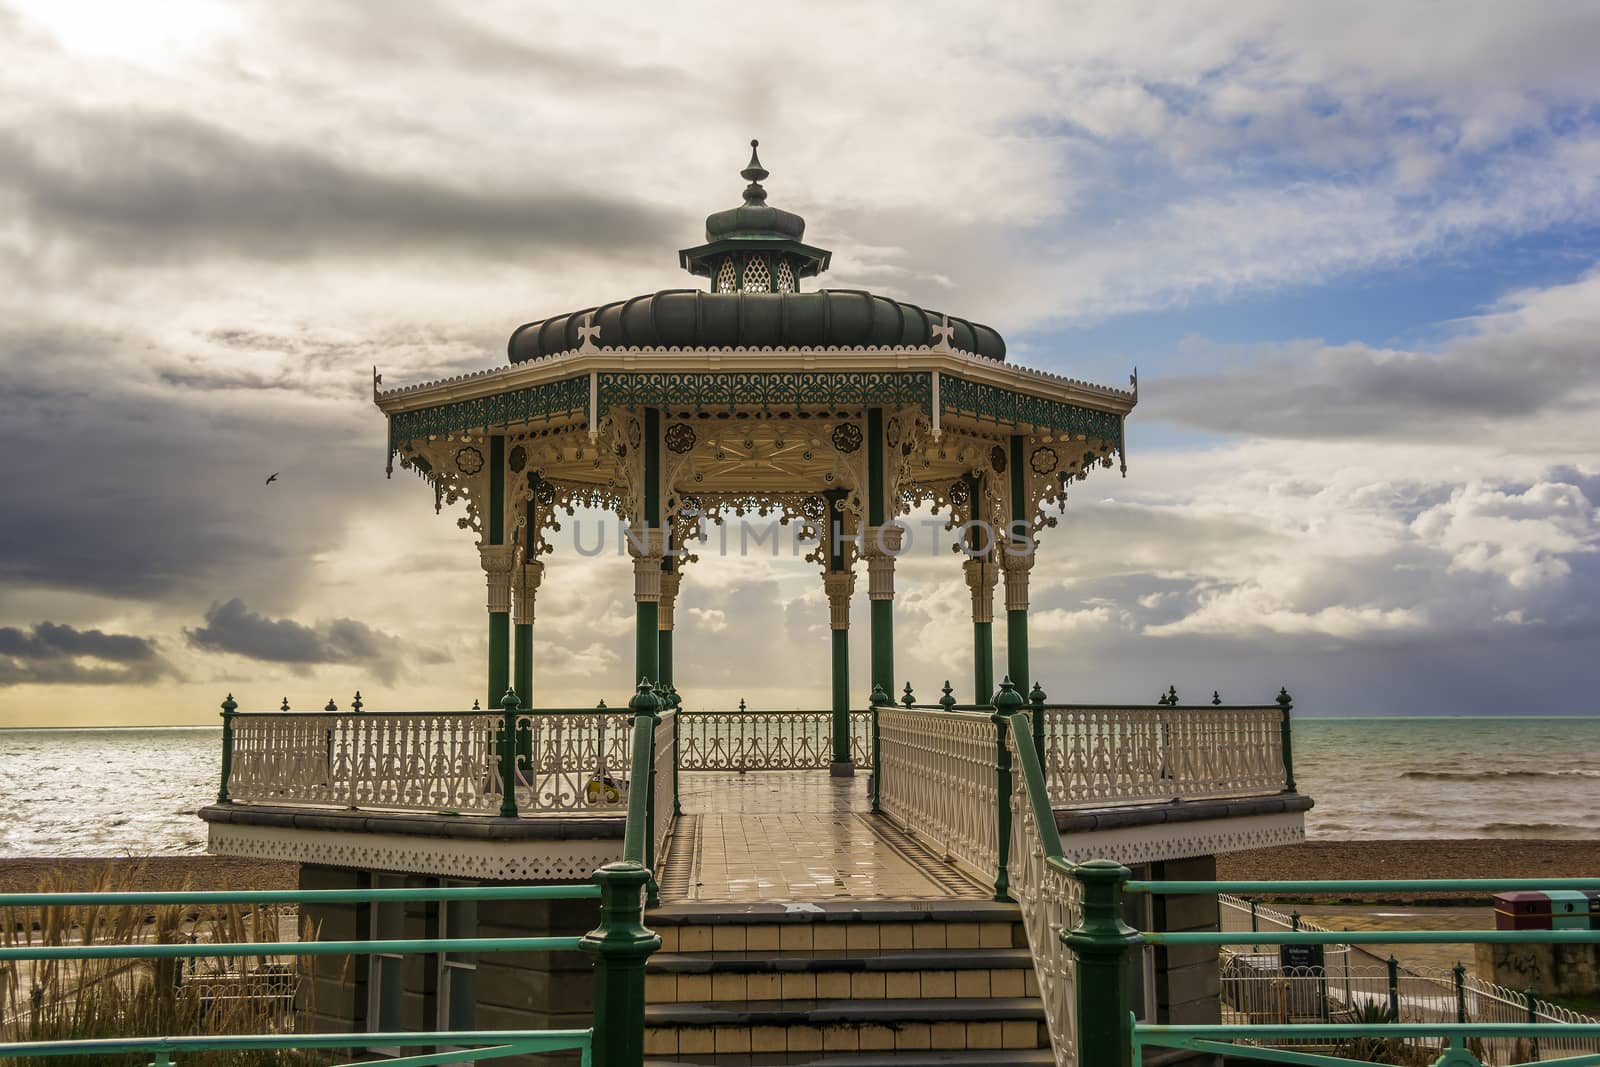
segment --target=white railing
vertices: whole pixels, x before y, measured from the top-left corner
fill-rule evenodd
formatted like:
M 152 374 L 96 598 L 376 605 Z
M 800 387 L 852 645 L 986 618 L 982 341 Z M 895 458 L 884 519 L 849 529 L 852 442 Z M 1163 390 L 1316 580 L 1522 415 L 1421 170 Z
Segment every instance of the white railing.
M 331 807 L 498 815 L 503 787 L 498 741 L 504 717 L 499 712 L 260 713 L 235 715 L 228 791 L 232 800 L 249 803 L 326 805 Z M 625 811 L 627 802 L 632 715 L 623 709 L 534 712 L 518 716 L 516 794 L 519 815 Z
M 1076 1004 L 1075 965 L 1073 954 L 1061 940 L 1062 932 L 1074 928 L 1082 919 L 1082 892 L 1080 883 L 1047 859 L 1045 839 L 1036 820 L 1014 734 L 1007 731 L 1013 766 L 1012 839 L 1009 856 L 1009 889 L 1019 906 L 1032 956 L 1057 1067 L 1075 1067 Z M 1052 825 L 1049 836 L 1056 836 Z
M 832 761 L 832 713 L 828 711 L 740 711 L 680 712 L 678 762 L 679 771 L 717 770 L 736 771 L 826 769 Z M 871 764 L 870 712 L 850 712 L 852 762 L 858 769 L 869 769 Z
M 653 853 L 654 865 L 659 877 L 665 847 L 674 819 L 674 769 L 673 736 L 677 712 L 667 711 L 663 713 L 654 733 L 654 793 L 653 797 L 654 823 Z
M 933 711 L 885 706 L 878 709 L 879 773 L 879 809 L 942 858 L 960 864 L 986 884 L 993 884 L 999 863 L 996 726 L 988 714 L 953 711 Z
M 1043 767 L 1053 808 L 1095 807 L 1281 793 L 1288 785 L 1282 755 L 1282 711 L 1276 705 L 1219 707 L 1143 706 L 1115 707 L 1045 706 Z

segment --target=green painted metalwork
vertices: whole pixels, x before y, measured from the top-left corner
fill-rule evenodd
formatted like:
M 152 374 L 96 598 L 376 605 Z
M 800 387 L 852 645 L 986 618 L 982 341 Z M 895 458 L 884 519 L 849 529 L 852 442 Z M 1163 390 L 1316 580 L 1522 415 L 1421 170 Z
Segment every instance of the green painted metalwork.
M 1123 419 L 1119 414 L 1019 393 L 995 386 L 966 380 L 952 375 L 941 375 L 940 397 L 942 410 L 989 420 L 1014 427 L 1028 427 L 1049 433 L 1079 435 L 1103 441 L 1111 452 L 1123 452 Z
M 503 695 L 510 686 L 510 612 L 490 612 L 488 618 L 487 707 L 491 709 L 498 706 Z
M 520 696 L 531 711 L 533 705 L 532 693 L 533 675 L 533 631 L 532 624 L 518 623 L 513 626 L 513 658 L 512 687 Z
M 217 804 L 231 804 L 228 789 L 228 783 L 230 779 L 234 744 L 233 729 L 233 722 L 238 706 L 230 692 L 220 706 L 223 729 L 220 781 Z
M 599 899 L 599 887 L 588 884 L 526 886 L 457 886 L 338 890 L 193 891 L 69 892 L 63 893 L 0 893 L 0 907 L 83 907 L 87 906 L 134 907 L 182 905 L 251 905 L 466 901 Z
M 1244 880 L 1218 881 L 1130 881 L 1126 891 L 1162 895 L 1185 895 L 1220 893 L 1237 895 L 1272 894 L 1294 896 L 1332 894 L 1369 894 L 1391 892 L 1459 892 L 1479 894 L 1521 890 L 1577 890 L 1594 889 L 1599 878 L 1479 878 L 1473 879 L 1347 880 L 1256 881 Z
M 657 640 L 658 672 L 660 676 L 660 688 L 670 690 L 673 678 L 673 629 L 658 629 Z
M 1281 731 L 1282 760 L 1285 773 L 1285 791 L 1291 793 L 1297 792 L 1293 771 L 1292 729 L 1291 724 L 1292 699 L 1286 688 L 1282 686 L 1276 701 L 1282 712 Z
M 651 876 L 638 860 L 626 859 L 603 866 L 594 876 L 602 891 L 600 927 L 583 937 L 581 947 L 595 959 L 595 993 L 593 1067 L 641 1067 L 644 1055 L 645 965 L 649 955 L 660 948 L 661 938 L 644 927 L 642 919 L 641 892 Z
M 1469 1041 L 1491 1039 L 1600 1037 L 1600 1024 L 1385 1023 L 1372 1025 L 1352 1023 L 1216 1025 L 1158 1025 L 1135 1023 L 1131 1026 L 1134 1052 L 1142 1058 L 1144 1048 L 1174 1048 L 1297 1067 L 1349 1067 L 1353 1060 L 1327 1054 L 1235 1043 L 1240 1040 L 1257 1041 L 1269 1040 L 1323 1044 L 1375 1037 L 1394 1039 L 1443 1039 L 1446 1046 L 1432 1067 L 1483 1067 L 1483 1062 L 1469 1050 Z M 1597 1067 L 1600 1063 L 1600 1053 L 1582 1053 L 1539 1062 L 1546 1067 Z M 1512 1067 L 1537 1067 L 1531 1063 Z
M 651 406 L 643 411 L 643 469 L 644 485 L 643 490 L 644 522 L 648 530 L 664 530 L 661 494 L 661 412 L 659 408 Z
M 636 605 L 636 650 L 635 675 L 643 679 L 655 679 L 659 673 L 659 604 L 655 601 L 637 600 Z
M 201 958 L 214 956 L 245 957 L 393 954 L 418 952 L 565 951 L 579 948 L 579 937 L 514 937 L 502 938 L 349 940 L 270 942 L 127 944 L 101 944 L 58 946 L 28 946 L 0 948 L 0 962 L 19 960 L 157 959 Z
M 516 763 L 516 746 L 517 714 L 521 704 L 514 690 L 508 688 L 501 701 L 503 717 L 499 740 L 502 800 L 499 815 L 504 818 L 516 818 L 518 814 L 516 795 L 517 774 Z
M 489 496 L 487 522 L 487 540 L 490 545 L 501 545 L 505 543 L 506 472 L 505 455 L 505 438 L 502 433 L 489 437 Z
M 874 687 L 881 687 L 886 694 L 893 689 L 894 655 L 893 646 L 893 601 L 887 599 L 869 600 L 871 640 L 871 680 Z
M 741 405 L 758 405 L 764 409 L 785 408 L 797 410 L 807 406 L 834 407 L 865 404 L 916 405 L 931 416 L 932 375 L 925 372 L 867 371 L 863 372 L 693 372 L 599 373 L 597 383 L 598 408 L 604 412 L 615 406 L 682 407 L 697 411 L 709 408 L 733 409 Z
M 1347 944 L 1519 944 L 1534 940 L 1539 943 L 1562 944 L 1600 944 L 1600 930 L 1570 930 L 1537 931 L 1538 938 L 1530 938 L 1527 931 L 1501 930 L 1357 931 L 1350 931 L 1334 934 L 1313 931 L 1297 932 L 1218 933 L 1210 932 L 1146 932 L 1140 936 L 1148 943 L 1159 945 L 1210 945 L 1255 944 L 1277 945 L 1338 943 Z
M 1034 746 L 1037 752 L 1045 752 L 1045 721 L 1044 710 L 1047 697 L 1039 684 L 1035 682 L 1029 694 L 1029 701 L 1032 711 L 1032 725 Z
M 996 762 L 998 845 L 995 886 L 993 898 L 996 902 L 1009 903 L 1013 901 L 1009 893 L 1009 859 L 1012 835 L 1011 828 L 1012 821 L 1011 802 L 1013 792 L 1011 752 L 1006 737 L 1012 718 L 1024 704 L 1007 676 L 995 697 L 995 711 L 990 718 L 996 727 Z
M 1077 1046 L 1078 1063 L 1100 1067 L 1131 1067 L 1132 1047 L 1128 1026 L 1132 1017 L 1129 979 L 1132 954 L 1140 942 L 1140 934 L 1122 921 L 1122 886 L 1131 878 L 1128 869 L 1110 860 L 1094 860 L 1072 867 L 1072 876 L 1083 886 L 1081 921 L 1062 939 L 1076 954 Z
M 852 763 L 850 727 L 849 631 L 845 629 L 832 629 L 831 634 L 831 672 L 832 686 L 831 707 L 832 729 L 832 762 L 837 765 Z
M 974 655 L 974 704 L 981 704 L 994 699 L 995 689 L 993 678 L 993 644 L 992 622 L 973 622 Z
M 473 430 L 482 431 L 541 420 L 548 422 L 556 418 L 586 413 L 589 399 L 587 374 L 483 397 L 391 414 L 389 421 L 389 447 L 392 455 L 418 439 Z
M 157 1057 L 156 1064 L 173 1063 L 172 1057 L 210 1051 L 300 1050 L 358 1048 L 373 1046 L 409 1048 L 450 1048 L 432 1055 L 385 1059 L 381 1062 L 392 1067 L 411 1067 L 488 1059 L 515 1054 L 579 1050 L 587 1054 L 594 1036 L 591 1029 L 554 1029 L 539 1031 L 430 1031 L 240 1035 L 92 1039 L 0 1044 L 0 1060 L 18 1057 L 34 1058 L 93 1057 L 100 1062 L 113 1055 L 148 1054 Z
M 1007 673 L 1019 693 L 1029 692 L 1030 678 L 1028 613 L 1026 609 L 1012 610 L 1008 607 L 1006 614 L 1007 628 Z M 1024 459 L 1026 440 L 1024 435 L 1016 434 L 1011 436 L 1009 470 L 1010 480 L 1010 517 L 1014 529 L 1026 528 L 1016 524 L 1028 522 Z M 1042 720 L 1041 716 L 1033 738 L 1036 745 L 1043 751 Z
M 873 813 L 881 813 L 880 802 L 881 772 L 881 752 L 879 722 L 879 707 L 892 705 L 886 687 L 875 681 L 869 699 L 869 708 L 871 715 L 872 755 L 872 770 L 870 786 L 871 809 Z

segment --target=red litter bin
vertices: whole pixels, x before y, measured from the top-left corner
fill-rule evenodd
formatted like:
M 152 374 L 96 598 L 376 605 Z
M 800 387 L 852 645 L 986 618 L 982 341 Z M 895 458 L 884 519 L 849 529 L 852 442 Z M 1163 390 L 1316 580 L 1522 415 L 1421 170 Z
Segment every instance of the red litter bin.
M 1535 891 L 1516 891 L 1495 894 L 1493 899 L 1497 930 L 1552 930 L 1552 905 L 1547 893 Z

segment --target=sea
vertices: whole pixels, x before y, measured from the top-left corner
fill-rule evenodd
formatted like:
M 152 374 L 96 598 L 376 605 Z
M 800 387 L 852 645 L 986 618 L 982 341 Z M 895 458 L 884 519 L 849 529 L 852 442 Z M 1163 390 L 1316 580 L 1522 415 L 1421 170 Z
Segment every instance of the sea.
M 1350 718 L 1297 718 L 1294 725 L 1295 771 L 1300 791 L 1315 798 L 1306 826 L 1310 839 L 1437 838 L 1531 838 L 1600 839 L 1600 718 L 1546 717 L 1488 718 Z M 206 832 L 194 812 L 216 796 L 221 729 L 213 727 L 0 730 L 0 857 L 187 855 L 203 853 Z

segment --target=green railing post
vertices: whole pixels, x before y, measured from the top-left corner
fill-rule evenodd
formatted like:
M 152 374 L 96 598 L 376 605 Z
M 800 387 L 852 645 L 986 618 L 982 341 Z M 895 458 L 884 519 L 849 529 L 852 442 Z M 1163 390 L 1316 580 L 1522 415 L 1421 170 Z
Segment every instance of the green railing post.
M 1033 714 L 1032 728 L 1034 745 L 1039 758 L 1040 765 L 1046 776 L 1046 781 L 1048 785 L 1048 763 L 1046 757 L 1045 705 L 1047 697 L 1039 684 L 1035 681 L 1028 698 Z
M 231 804 L 228 787 L 231 774 L 234 741 L 233 734 L 233 719 L 236 713 L 237 705 L 230 692 L 224 702 L 220 705 L 223 724 L 223 732 L 219 791 L 217 799 L 218 804 Z
M 1291 717 L 1292 699 L 1285 686 L 1281 687 L 1276 702 L 1281 710 L 1280 738 L 1285 778 L 1285 791 L 1291 793 L 1297 792 L 1293 769 L 1292 734 Z
M 1076 866 L 1072 872 L 1084 891 L 1080 925 L 1061 937 L 1076 955 L 1077 1063 L 1099 1067 L 1131 1067 L 1131 1054 L 1129 970 L 1132 952 L 1141 942 L 1138 933 L 1122 921 L 1122 887 L 1131 877 L 1130 870 L 1110 860 L 1095 860 Z
M 655 742 L 655 727 L 659 724 L 662 702 L 648 678 L 641 678 L 640 684 L 628 705 L 635 717 L 635 728 L 639 728 L 641 717 L 648 717 L 651 743 L 649 769 L 642 784 L 646 790 L 645 839 L 643 843 L 646 875 L 646 896 L 649 906 L 659 905 L 659 884 L 654 874 L 655 860 L 655 781 L 656 775 Z M 630 780 L 629 785 L 630 791 L 641 784 Z
M 1387 959 L 1389 1012 L 1391 1021 L 1398 1023 L 1400 1019 L 1399 983 L 1398 962 L 1392 953 Z
M 1467 1023 L 1467 1013 L 1464 981 L 1466 970 L 1465 965 L 1459 962 L 1452 968 L 1455 987 L 1457 1006 L 1457 1023 Z
M 1019 713 L 1024 703 L 1007 674 L 994 698 L 995 712 L 990 716 L 996 727 L 997 752 L 996 765 L 998 846 L 997 851 L 997 867 L 993 900 L 997 902 L 1010 903 L 1008 870 L 1012 823 L 1012 762 L 1007 739 L 1009 716 Z
M 500 771 L 502 779 L 502 800 L 499 815 L 504 818 L 518 818 L 518 809 L 515 792 L 516 782 L 516 759 L 515 744 L 517 711 L 520 706 L 520 702 L 514 690 L 508 687 L 502 699 L 503 717 L 500 739 Z
M 869 699 L 869 708 L 871 716 L 872 758 L 872 771 L 870 797 L 872 813 L 880 813 L 881 765 L 881 751 L 879 727 L 879 707 L 890 704 L 888 694 L 880 684 L 874 684 Z
M 592 1066 L 597 1067 L 642 1067 L 644 1056 L 645 965 L 649 955 L 660 947 L 661 939 L 642 925 L 641 892 L 651 876 L 640 863 L 624 860 L 605 865 L 593 875 L 601 890 L 601 924 L 581 939 L 580 947 L 595 958 Z

